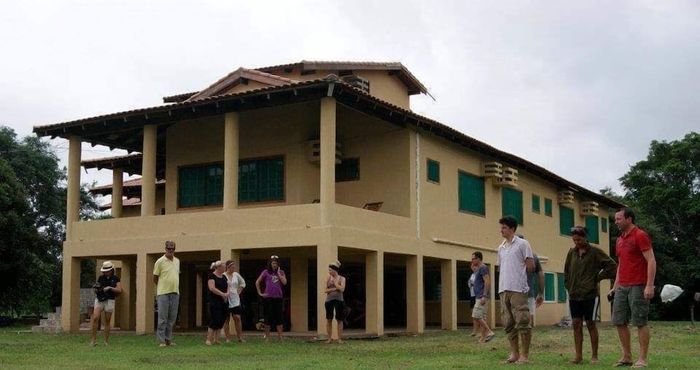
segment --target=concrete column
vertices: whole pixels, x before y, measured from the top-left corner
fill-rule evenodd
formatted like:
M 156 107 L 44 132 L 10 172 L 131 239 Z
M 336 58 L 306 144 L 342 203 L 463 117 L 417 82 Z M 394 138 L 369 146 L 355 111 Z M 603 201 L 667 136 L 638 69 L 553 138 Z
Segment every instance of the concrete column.
M 63 257 L 63 274 L 61 321 L 61 327 L 64 332 L 77 333 L 79 328 L 80 314 L 80 309 L 79 305 L 80 299 L 80 258 L 75 258 L 65 255 Z
M 183 264 L 181 259 L 180 287 L 179 285 L 180 295 L 180 301 L 178 315 L 179 327 L 188 329 L 193 328 L 192 321 L 193 317 L 188 308 L 192 306 L 190 304 L 194 299 L 191 294 L 194 274 L 194 266 L 191 264 Z
M 203 324 L 203 312 L 202 308 L 203 304 L 203 285 L 204 277 L 202 272 L 197 272 L 196 275 L 195 298 L 195 325 L 200 328 Z
M 67 182 L 67 198 L 66 233 L 66 240 L 72 240 L 73 235 L 72 234 L 73 223 L 79 221 L 80 201 L 80 179 L 81 157 L 81 147 L 82 139 L 78 136 L 71 136 L 69 139 L 69 150 Z
M 495 267 L 496 266 L 493 262 L 492 264 L 488 265 L 489 269 L 490 279 L 490 288 L 489 286 L 491 300 L 490 298 L 489 302 L 489 306 L 490 304 L 488 315 L 488 323 L 490 328 L 493 329 L 496 327 L 496 315 L 498 314 L 496 304 L 497 300 L 496 300 L 498 292 L 498 286 L 495 285 L 495 278 L 496 274 Z
M 131 276 L 135 273 L 135 263 L 131 260 L 121 260 L 121 275 L 119 275 L 121 281 L 122 293 L 117 297 L 119 319 L 117 325 L 123 330 L 133 330 L 135 326 L 135 300 L 136 294 L 132 287 L 134 281 Z
M 321 219 L 321 226 L 327 226 L 332 224 L 331 216 L 332 208 L 335 203 L 335 169 L 336 147 L 336 99 L 327 97 L 321 99 L 320 116 L 320 187 Z
M 366 303 L 365 307 L 366 313 L 366 333 L 381 335 L 385 334 L 384 333 L 384 255 L 382 251 L 376 252 L 369 252 L 366 257 Z
M 441 310 L 442 315 L 441 326 L 443 330 L 457 330 L 457 297 L 456 264 L 456 260 L 443 260 L 441 263 L 441 285 L 442 289 Z
M 320 289 L 326 281 L 328 274 L 328 264 L 337 260 L 338 252 L 337 247 L 330 242 L 330 237 L 324 237 L 324 242 L 319 244 L 317 247 L 317 281 L 316 286 L 318 290 L 317 301 L 317 334 L 323 336 L 328 335 L 326 330 L 325 305 L 326 294 L 321 291 Z
M 240 131 L 239 114 L 235 112 L 225 114 L 224 120 L 225 124 L 224 131 L 224 182 L 223 205 L 224 210 L 234 209 L 238 207 L 238 181 L 239 153 L 240 149 L 239 142 Z
M 112 194 L 112 201 L 111 214 L 113 218 L 120 218 L 122 214 L 123 202 L 122 198 L 123 196 L 123 169 L 119 168 L 115 168 L 113 171 Z
M 160 257 L 143 253 L 137 254 L 136 269 L 136 332 L 139 334 L 154 333 L 154 315 L 155 311 L 154 307 L 155 303 L 156 286 L 153 282 L 153 269 L 156 259 Z
M 141 216 L 150 216 L 155 215 L 156 191 L 156 162 L 157 140 L 157 127 L 154 125 L 145 125 L 143 131 L 142 173 L 142 177 Z
M 308 296 L 308 259 L 303 256 L 294 255 L 291 259 L 290 275 L 291 301 L 291 330 L 295 332 L 303 332 L 308 331 L 308 311 L 309 307 Z
M 407 312 L 407 331 L 414 333 L 423 333 L 425 325 L 425 306 L 423 282 L 423 268 L 424 270 L 423 256 L 408 256 L 406 260 L 406 290 Z M 443 290 L 443 298 L 445 294 Z

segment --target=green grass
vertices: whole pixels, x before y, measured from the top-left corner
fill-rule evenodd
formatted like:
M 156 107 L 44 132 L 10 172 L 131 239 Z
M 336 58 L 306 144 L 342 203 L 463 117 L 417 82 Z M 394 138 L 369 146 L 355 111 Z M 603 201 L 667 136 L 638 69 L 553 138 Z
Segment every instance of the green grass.
M 251 370 L 258 369 L 482 369 L 548 368 L 610 368 L 620 355 L 616 330 L 609 326 L 600 326 L 600 364 L 575 366 L 564 364 L 572 357 L 573 341 L 571 330 L 551 327 L 541 327 L 534 330 L 530 365 L 523 366 L 499 364 L 507 357 L 508 347 L 504 333 L 500 330 L 490 344 L 478 345 L 466 330 L 428 332 L 422 335 L 383 338 L 374 340 L 348 340 L 342 345 L 307 342 L 289 337 L 284 343 L 265 343 L 261 336 L 249 337 L 247 343 L 205 347 L 203 335 L 176 335 L 177 347 L 159 348 L 153 335 L 116 334 L 112 336 L 109 347 L 89 347 L 87 334 L 32 334 L 8 330 L 0 331 L 0 369 L 102 369 L 179 369 L 230 368 Z M 652 340 L 649 360 L 651 369 L 697 369 L 700 365 L 700 334 L 686 332 L 687 323 L 654 322 L 652 326 Z M 584 328 L 584 357 L 590 356 L 590 345 Z M 632 329 L 633 353 L 637 356 L 636 330 Z

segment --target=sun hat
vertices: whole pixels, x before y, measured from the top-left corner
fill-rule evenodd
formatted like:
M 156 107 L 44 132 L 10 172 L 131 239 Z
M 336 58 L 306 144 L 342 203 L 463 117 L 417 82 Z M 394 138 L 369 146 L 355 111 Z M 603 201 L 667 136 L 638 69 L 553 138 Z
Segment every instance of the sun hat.
M 335 262 L 330 264 L 329 263 L 329 268 L 335 270 L 335 271 L 339 271 L 340 269 L 341 263 L 338 261 Z
M 101 270 L 101 272 L 106 272 L 114 269 L 114 267 L 111 261 L 104 261 Z

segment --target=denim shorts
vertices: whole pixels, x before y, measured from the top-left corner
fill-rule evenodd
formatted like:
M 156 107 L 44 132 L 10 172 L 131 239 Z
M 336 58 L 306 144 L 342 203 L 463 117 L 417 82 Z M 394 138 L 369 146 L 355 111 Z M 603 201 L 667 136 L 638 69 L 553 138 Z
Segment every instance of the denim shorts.
M 620 286 L 616 289 L 613 303 L 612 324 L 618 326 L 631 324 L 638 327 L 645 326 L 648 324 L 648 316 L 650 304 L 649 300 L 644 299 L 644 291 L 645 285 L 637 285 L 633 286 Z

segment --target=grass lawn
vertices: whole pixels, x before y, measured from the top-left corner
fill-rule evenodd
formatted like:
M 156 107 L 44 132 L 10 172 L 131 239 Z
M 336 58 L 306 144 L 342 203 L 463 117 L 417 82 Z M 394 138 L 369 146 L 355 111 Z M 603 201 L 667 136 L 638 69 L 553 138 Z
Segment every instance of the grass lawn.
M 501 364 L 508 354 L 508 345 L 504 332 L 498 331 L 492 342 L 484 345 L 476 343 L 467 330 L 451 331 L 431 331 L 419 336 L 390 337 L 372 340 L 346 340 L 343 345 L 306 342 L 299 339 L 288 338 L 284 343 L 265 343 L 261 336 L 249 337 L 247 343 L 205 347 L 203 335 L 175 335 L 178 346 L 159 348 L 153 335 L 116 334 L 112 336 L 110 346 L 88 347 L 89 336 L 84 334 L 32 334 L 10 329 L 0 330 L 0 369 L 102 369 L 203 369 L 207 368 L 264 369 L 482 369 L 548 368 L 610 368 L 620 356 L 616 328 L 605 325 L 600 327 L 600 365 L 567 365 L 566 361 L 572 357 L 573 341 L 571 328 L 539 327 L 534 330 L 530 364 L 521 366 Z M 649 361 L 651 369 L 700 369 L 700 334 L 686 331 L 689 322 L 653 322 Z M 584 327 L 584 358 L 590 357 L 590 343 Z M 632 329 L 633 354 L 637 355 L 636 329 Z

